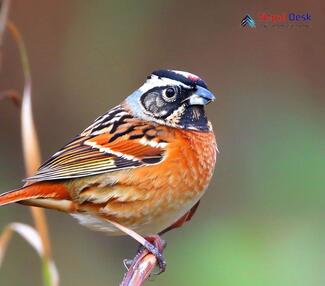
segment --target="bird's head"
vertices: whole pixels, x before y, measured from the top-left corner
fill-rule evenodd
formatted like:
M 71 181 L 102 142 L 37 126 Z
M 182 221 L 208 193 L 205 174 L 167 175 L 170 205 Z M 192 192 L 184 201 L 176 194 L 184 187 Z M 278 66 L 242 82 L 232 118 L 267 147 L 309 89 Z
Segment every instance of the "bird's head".
M 133 116 L 147 121 L 151 121 L 168 126 L 194 130 L 207 131 L 211 131 L 211 125 L 207 119 L 204 108 L 207 104 L 215 99 L 214 95 L 209 91 L 204 81 L 196 75 L 187 72 L 172 70 L 158 70 L 149 75 L 146 81 L 139 89 L 134 92 L 126 99 L 125 103 Z

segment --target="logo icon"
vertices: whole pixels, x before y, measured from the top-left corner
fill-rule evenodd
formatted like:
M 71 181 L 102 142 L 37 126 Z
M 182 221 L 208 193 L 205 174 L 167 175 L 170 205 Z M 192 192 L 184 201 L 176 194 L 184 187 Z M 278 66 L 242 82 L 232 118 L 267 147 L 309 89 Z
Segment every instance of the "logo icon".
M 256 26 L 254 19 L 249 15 L 247 14 L 241 21 L 241 25 L 244 27 L 249 26 L 247 27 L 253 28 L 257 27 Z

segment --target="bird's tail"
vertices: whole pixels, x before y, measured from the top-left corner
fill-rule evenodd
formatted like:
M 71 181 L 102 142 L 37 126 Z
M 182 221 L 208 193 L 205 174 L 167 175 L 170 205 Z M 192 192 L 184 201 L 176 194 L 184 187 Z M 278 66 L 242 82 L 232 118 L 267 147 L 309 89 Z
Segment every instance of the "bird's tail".
M 71 204 L 71 198 L 65 186 L 61 183 L 43 182 L 27 185 L 19 189 L 14 190 L 4 193 L 0 195 L 0 206 L 2 206 L 13 203 L 19 203 L 36 206 L 55 209 L 62 210 L 62 206 L 65 205 L 64 208 L 66 208 L 66 204 L 69 203 Z

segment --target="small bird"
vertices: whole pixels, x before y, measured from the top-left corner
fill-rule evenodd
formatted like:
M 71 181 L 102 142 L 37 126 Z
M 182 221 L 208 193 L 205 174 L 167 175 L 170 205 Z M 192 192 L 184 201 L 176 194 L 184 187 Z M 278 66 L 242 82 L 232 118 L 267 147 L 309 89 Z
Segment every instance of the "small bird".
M 25 179 L 25 185 L 21 188 L 0 195 L 0 206 L 12 203 L 18 203 L 62 211 L 78 219 L 81 224 L 95 230 L 99 230 L 111 235 L 124 235 L 121 231 L 108 221 L 116 222 L 142 235 L 157 246 L 157 235 L 180 226 L 190 219 L 196 210 L 213 174 L 217 153 L 217 146 L 211 123 L 207 120 L 204 106 L 215 99 L 202 79 L 191 73 L 173 70 L 158 70 L 149 75 L 143 85 L 129 96 L 119 105 L 111 109 L 96 119 L 92 124 L 56 153 L 42 165 L 34 176 Z M 160 251 L 148 249 L 156 255 L 162 269 L 164 264 Z

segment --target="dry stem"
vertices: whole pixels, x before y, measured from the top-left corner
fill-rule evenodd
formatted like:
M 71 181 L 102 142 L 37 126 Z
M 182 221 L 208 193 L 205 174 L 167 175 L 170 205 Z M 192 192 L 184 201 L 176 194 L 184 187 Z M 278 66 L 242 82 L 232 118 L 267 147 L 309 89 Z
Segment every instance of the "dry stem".
M 20 33 L 16 26 L 11 21 L 7 21 L 7 27 L 16 42 L 19 49 L 20 57 L 22 65 L 25 83 L 23 94 L 21 113 L 22 139 L 23 150 L 25 166 L 27 176 L 32 176 L 40 165 L 41 164 L 40 149 L 37 137 L 36 130 L 32 114 L 31 95 L 32 84 L 28 58 L 24 42 Z M 44 210 L 40 208 L 30 207 L 36 228 L 40 235 L 44 249 L 44 257 L 46 260 L 50 260 L 52 256 L 48 231 Z

